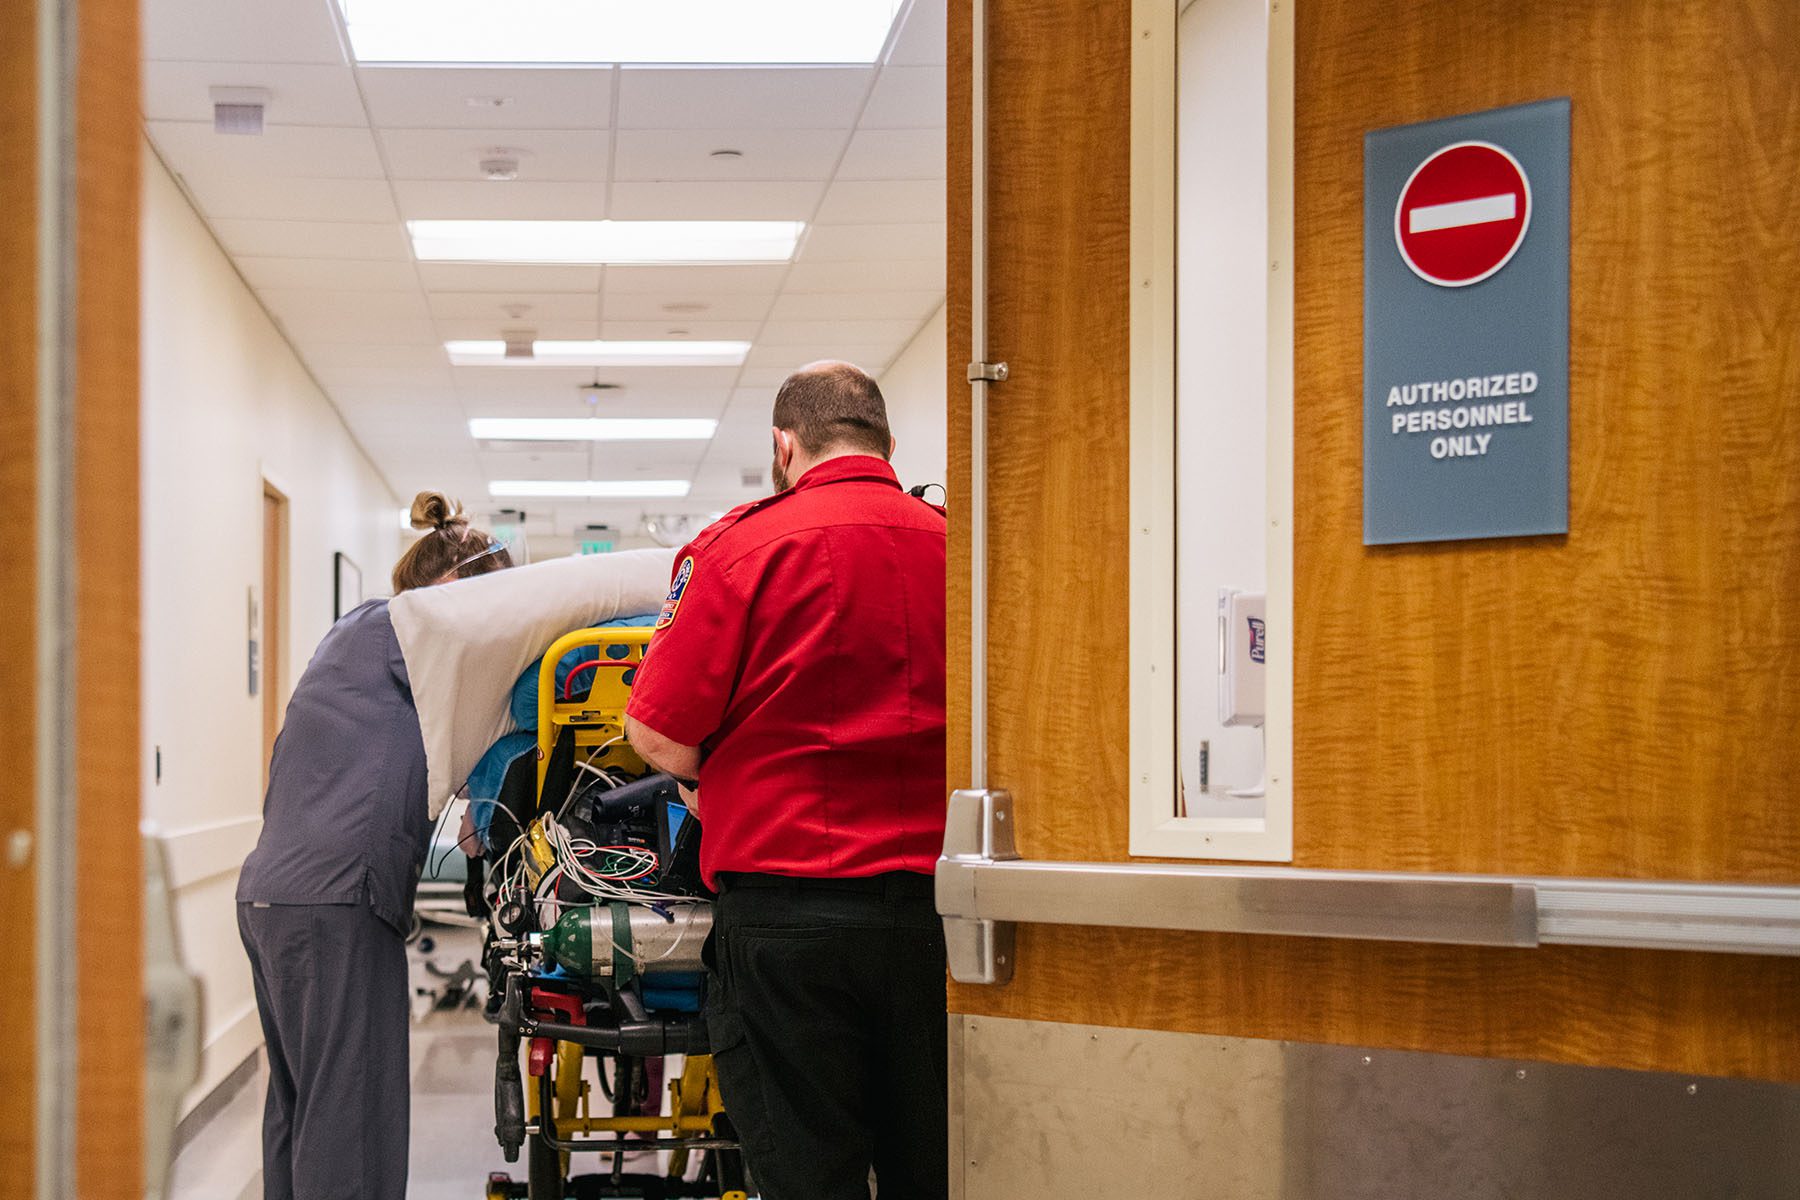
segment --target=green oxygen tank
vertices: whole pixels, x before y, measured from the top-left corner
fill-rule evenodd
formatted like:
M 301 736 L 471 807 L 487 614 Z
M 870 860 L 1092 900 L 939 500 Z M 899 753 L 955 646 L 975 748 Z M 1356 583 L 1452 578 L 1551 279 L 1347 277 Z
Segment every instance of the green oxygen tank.
M 581 978 L 610 978 L 615 985 L 624 985 L 637 976 L 702 971 L 701 949 L 712 927 L 712 906 L 703 902 L 680 902 L 653 907 L 615 902 L 578 908 L 565 913 L 552 928 L 541 935 L 541 949 L 546 958 Z

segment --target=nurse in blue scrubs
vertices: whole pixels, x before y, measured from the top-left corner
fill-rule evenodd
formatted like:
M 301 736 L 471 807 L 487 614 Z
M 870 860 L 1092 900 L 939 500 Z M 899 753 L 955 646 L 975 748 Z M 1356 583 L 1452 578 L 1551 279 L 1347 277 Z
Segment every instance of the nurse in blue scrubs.
M 264 1118 L 264 1200 L 403 1200 L 406 1191 L 410 1092 L 408 975 L 404 944 L 428 841 L 426 754 L 405 666 L 384 600 L 373 600 L 345 615 L 328 632 L 294 690 L 273 753 L 260 842 L 244 864 L 236 894 L 240 932 L 251 963 L 270 1073 Z M 428 531 L 400 560 L 392 573 L 395 593 L 511 567 L 510 554 L 440 493 L 420 493 L 411 510 L 412 525 Z

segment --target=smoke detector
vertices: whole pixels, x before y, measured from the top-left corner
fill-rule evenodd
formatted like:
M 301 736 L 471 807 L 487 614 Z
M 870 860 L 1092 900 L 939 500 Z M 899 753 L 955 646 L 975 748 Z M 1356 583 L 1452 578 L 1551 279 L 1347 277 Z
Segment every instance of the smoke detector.
M 526 152 L 517 149 L 501 146 L 484 149 L 478 165 L 483 176 L 487 181 L 504 182 L 516 180 L 520 172 L 520 161 Z
M 217 134 L 257 136 L 263 134 L 265 114 L 270 95 L 269 89 L 258 87 L 219 86 L 210 88 L 209 92 L 213 107 L 214 129 Z
M 535 357 L 536 330 L 516 328 L 500 330 L 504 344 L 504 358 L 509 359 L 531 359 Z

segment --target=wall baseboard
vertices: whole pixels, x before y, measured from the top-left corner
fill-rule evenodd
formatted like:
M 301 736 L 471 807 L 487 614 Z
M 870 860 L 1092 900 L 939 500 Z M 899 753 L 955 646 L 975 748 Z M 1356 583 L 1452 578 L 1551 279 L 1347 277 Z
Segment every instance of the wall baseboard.
M 177 1155 L 189 1145 L 202 1129 L 218 1116 L 257 1075 L 260 1064 L 262 1047 L 260 1043 L 254 1048 L 208 1091 L 198 1099 L 180 1119 L 175 1132 L 173 1151 Z

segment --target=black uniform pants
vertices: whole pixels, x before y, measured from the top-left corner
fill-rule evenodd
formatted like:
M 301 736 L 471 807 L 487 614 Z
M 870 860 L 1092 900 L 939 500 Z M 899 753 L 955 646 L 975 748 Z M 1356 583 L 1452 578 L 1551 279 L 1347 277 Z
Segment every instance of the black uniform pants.
M 865 880 L 790 880 L 769 876 L 725 876 L 709 949 L 708 1025 L 725 1108 L 744 1145 L 747 1164 L 763 1200 L 868 1200 L 872 1167 L 881 1200 L 945 1200 L 948 1180 L 945 949 L 929 876 L 902 873 Z
M 410 1087 L 408 978 L 403 938 L 364 905 L 260 905 L 238 904 L 240 934 L 251 961 L 256 999 L 267 1046 L 269 1077 L 263 1126 L 264 1200 L 404 1200 L 407 1179 Z

